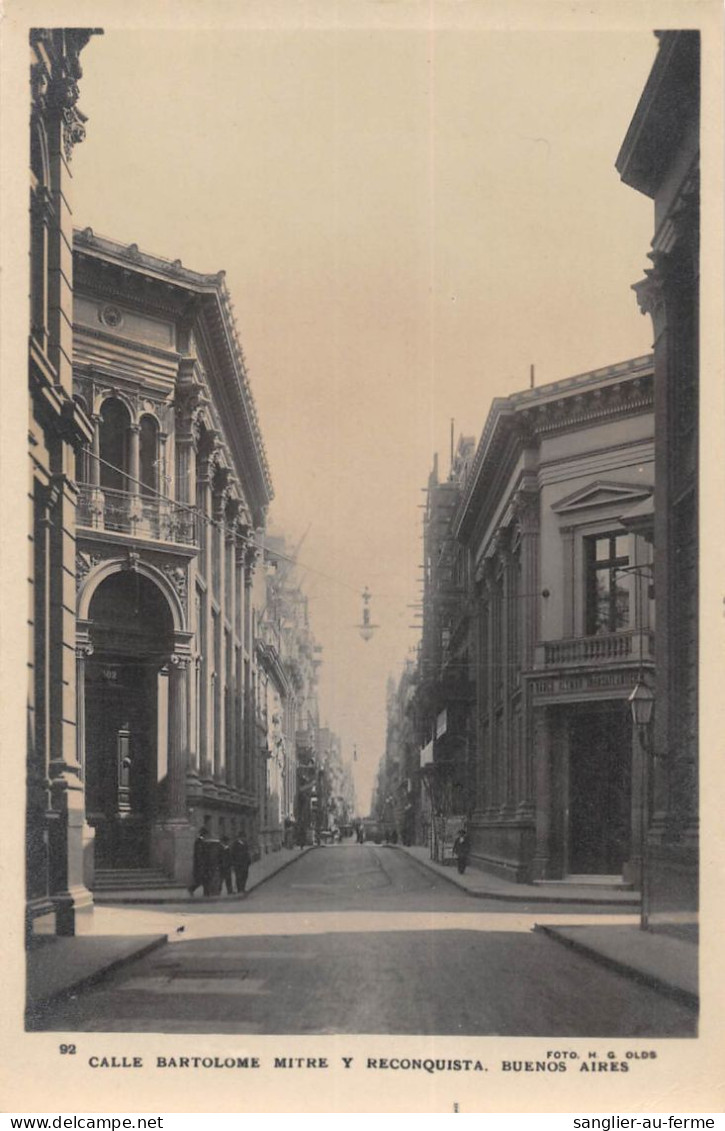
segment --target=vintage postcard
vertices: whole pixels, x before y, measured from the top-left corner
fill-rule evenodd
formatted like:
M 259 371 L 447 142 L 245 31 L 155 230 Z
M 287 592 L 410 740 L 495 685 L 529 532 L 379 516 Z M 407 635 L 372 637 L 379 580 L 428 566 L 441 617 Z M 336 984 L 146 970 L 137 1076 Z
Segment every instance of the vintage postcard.
M 214 0 L 173 4 L 9 1 L 2 20 L 2 677 L 4 921 L 4 1107 L 21 1113 L 320 1112 L 719 1112 L 721 1071 L 723 627 L 722 8 L 711 0 L 578 3 L 480 0 Z

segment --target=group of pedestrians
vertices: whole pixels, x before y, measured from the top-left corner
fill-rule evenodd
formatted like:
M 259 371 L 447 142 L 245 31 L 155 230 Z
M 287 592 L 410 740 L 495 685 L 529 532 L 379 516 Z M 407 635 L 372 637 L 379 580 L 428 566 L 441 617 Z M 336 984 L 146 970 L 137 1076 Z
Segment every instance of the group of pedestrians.
M 223 889 L 229 894 L 241 894 L 245 892 L 251 863 L 249 847 L 243 836 L 239 833 L 231 843 L 225 835 L 218 841 L 210 838 L 208 829 L 203 825 L 194 843 L 192 880 L 188 889 L 192 897 L 198 888 L 202 887 L 204 895 L 212 895 Z

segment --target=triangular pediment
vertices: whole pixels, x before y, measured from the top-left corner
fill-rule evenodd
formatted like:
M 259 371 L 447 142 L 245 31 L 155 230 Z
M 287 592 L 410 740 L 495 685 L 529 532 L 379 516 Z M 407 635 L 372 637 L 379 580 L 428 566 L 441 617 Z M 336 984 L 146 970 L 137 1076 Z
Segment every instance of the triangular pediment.
M 614 505 L 625 508 L 643 500 L 651 495 L 652 487 L 648 485 L 616 482 L 598 481 L 586 485 L 552 506 L 553 511 L 558 514 L 569 514 L 600 507 L 610 507 Z

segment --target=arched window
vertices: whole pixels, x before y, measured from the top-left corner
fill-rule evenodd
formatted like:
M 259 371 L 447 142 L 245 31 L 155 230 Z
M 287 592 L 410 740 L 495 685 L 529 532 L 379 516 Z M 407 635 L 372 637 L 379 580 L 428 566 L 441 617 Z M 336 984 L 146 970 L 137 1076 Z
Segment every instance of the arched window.
M 159 457 L 158 424 L 153 417 L 145 415 L 141 418 L 140 433 L 140 470 L 141 494 L 152 495 L 159 491 Z
M 129 469 L 129 435 L 130 415 L 124 404 L 114 396 L 104 400 L 101 410 L 100 437 L 100 483 L 103 488 L 127 492 L 131 490 L 127 473 Z

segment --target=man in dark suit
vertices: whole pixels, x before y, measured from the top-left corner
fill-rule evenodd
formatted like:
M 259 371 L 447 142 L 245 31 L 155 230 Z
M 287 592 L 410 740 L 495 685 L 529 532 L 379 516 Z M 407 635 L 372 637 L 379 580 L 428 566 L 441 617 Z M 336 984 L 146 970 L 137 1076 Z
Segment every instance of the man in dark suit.
M 240 832 L 233 842 L 230 849 L 231 862 L 231 866 L 234 872 L 237 893 L 243 893 L 246 889 L 246 887 L 251 860 L 249 849 L 247 844 L 242 834 Z
M 192 881 L 188 888 L 190 896 L 193 896 L 198 887 L 203 886 L 205 894 L 209 894 L 209 880 L 206 856 L 206 840 L 208 836 L 208 829 L 203 825 L 194 843 Z

